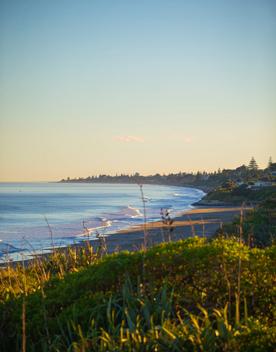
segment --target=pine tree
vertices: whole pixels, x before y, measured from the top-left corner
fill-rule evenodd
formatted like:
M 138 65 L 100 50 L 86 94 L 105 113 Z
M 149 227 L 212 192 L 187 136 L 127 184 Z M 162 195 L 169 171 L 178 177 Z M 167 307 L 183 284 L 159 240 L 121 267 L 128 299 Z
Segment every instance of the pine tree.
M 270 169 L 273 163 L 271 155 L 268 162 L 268 169 Z
M 250 170 L 256 170 L 258 169 L 258 165 L 254 157 L 252 157 L 249 163 L 248 168 Z

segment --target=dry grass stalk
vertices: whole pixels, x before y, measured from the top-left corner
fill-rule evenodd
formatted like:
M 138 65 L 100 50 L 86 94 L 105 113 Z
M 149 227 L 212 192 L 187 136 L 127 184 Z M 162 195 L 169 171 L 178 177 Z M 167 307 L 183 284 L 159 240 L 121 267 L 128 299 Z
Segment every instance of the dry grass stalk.
M 143 206 L 143 223 L 144 241 L 144 248 L 147 248 L 148 244 L 148 239 L 147 222 L 146 204 L 146 200 L 144 195 L 143 186 L 144 185 L 140 184 L 139 185 L 141 196 L 141 198 Z
M 241 207 L 240 214 L 239 233 L 239 250 L 238 269 L 237 287 L 237 291 L 235 295 L 236 299 L 236 324 L 238 325 L 240 322 L 240 306 L 241 286 L 241 247 L 243 239 L 243 228 L 244 208 L 244 202 Z
M 193 237 L 197 236 L 196 235 L 195 227 L 194 226 L 190 216 L 188 216 L 188 220 L 189 220 L 192 232 Z

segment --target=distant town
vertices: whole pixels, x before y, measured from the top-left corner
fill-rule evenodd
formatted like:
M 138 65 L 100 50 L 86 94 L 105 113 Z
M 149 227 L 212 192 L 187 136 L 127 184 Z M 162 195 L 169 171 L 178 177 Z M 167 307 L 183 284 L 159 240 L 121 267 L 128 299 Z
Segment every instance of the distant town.
M 103 174 L 97 176 L 93 176 L 74 178 L 67 177 L 66 179 L 63 179 L 59 182 L 70 183 L 122 183 L 145 184 L 153 184 L 168 185 L 192 187 L 196 187 L 208 192 L 212 191 L 219 188 L 233 189 L 238 188 L 257 189 L 265 187 L 276 186 L 276 163 L 273 163 L 272 158 L 269 159 L 267 167 L 264 169 L 260 169 L 254 157 L 252 157 L 248 165 L 242 165 L 234 169 L 219 169 L 213 172 L 202 172 L 188 173 L 184 172 L 165 174 L 162 175 L 158 173 L 154 175 L 142 176 L 137 172 L 131 175 L 126 174 L 122 174 L 114 176 Z

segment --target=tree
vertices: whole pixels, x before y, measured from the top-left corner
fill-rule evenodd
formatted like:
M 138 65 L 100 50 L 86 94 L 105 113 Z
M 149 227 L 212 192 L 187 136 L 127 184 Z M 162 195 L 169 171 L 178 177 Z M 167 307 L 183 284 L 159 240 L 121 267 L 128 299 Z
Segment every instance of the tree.
M 268 162 L 268 169 L 270 169 L 273 163 L 271 155 Z
M 270 168 L 271 173 L 272 171 L 276 171 L 276 163 L 271 163 Z
M 230 191 L 237 187 L 237 184 L 233 181 L 230 179 L 226 180 L 222 185 L 222 189 L 223 188 L 227 190 L 231 190 Z
M 254 157 L 252 157 L 249 163 L 248 168 L 250 170 L 258 170 L 258 165 Z

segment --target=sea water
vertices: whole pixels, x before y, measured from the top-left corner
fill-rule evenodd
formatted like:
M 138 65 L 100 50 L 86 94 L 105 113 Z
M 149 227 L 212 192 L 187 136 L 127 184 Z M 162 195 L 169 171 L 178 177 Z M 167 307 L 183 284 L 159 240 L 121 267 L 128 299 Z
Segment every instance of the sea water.
M 143 203 L 141 197 L 140 187 L 134 184 L 53 183 L 0 183 L 0 262 L 9 259 L 18 260 L 25 259 L 33 253 L 50 251 L 53 245 L 57 247 L 67 246 L 71 244 L 80 242 L 87 239 L 88 232 L 90 240 L 96 239 L 97 233 L 106 236 L 118 231 L 144 222 Z M 191 209 L 193 203 L 201 199 L 205 193 L 200 190 L 191 188 L 155 185 L 144 185 L 143 189 L 147 221 L 160 220 L 160 208 L 169 209 L 172 217 L 181 211 Z

